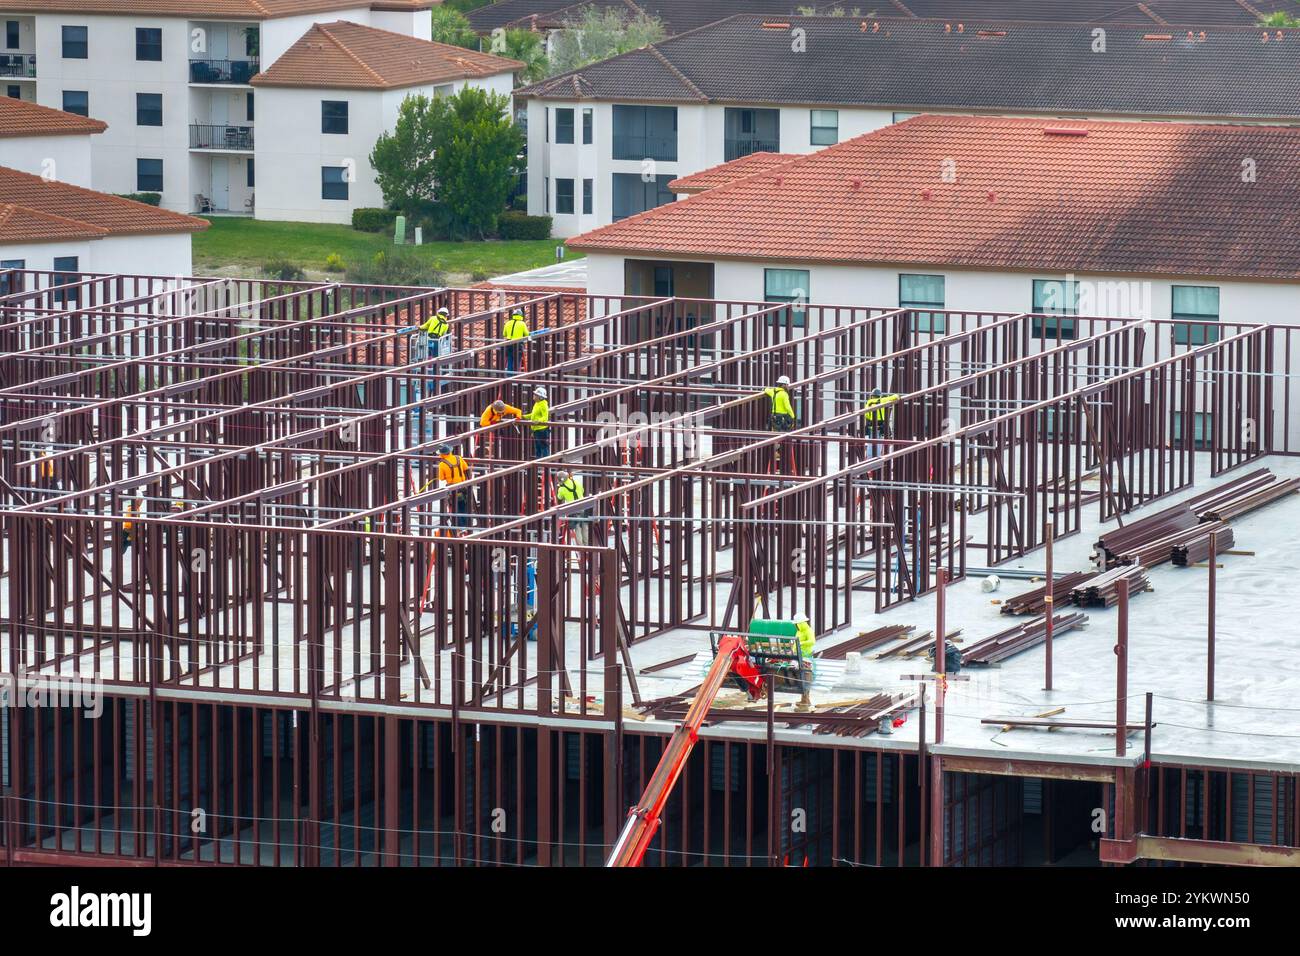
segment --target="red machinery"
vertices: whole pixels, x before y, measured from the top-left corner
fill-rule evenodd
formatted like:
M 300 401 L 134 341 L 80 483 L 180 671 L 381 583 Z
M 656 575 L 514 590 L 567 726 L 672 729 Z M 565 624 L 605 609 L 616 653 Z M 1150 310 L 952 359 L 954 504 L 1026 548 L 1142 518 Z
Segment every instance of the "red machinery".
M 698 738 L 699 729 L 722 686 L 730 677 L 745 688 L 751 699 L 759 699 L 768 685 L 762 666 L 751 658 L 745 636 L 727 635 L 717 642 L 714 661 L 685 717 L 673 734 L 638 804 L 631 809 L 626 823 L 606 863 L 607 867 L 639 867 L 660 825 L 662 811 Z

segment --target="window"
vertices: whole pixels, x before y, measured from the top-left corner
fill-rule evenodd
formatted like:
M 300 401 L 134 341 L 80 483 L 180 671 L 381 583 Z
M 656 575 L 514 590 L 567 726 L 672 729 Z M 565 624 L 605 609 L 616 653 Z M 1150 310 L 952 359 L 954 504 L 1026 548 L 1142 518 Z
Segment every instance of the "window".
M 770 322 L 783 324 L 789 322 L 795 326 L 805 325 L 807 310 L 806 306 L 809 299 L 809 271 L 789 269 L 764 269 L 764 300 L 768 302 L 789 302 L 794 303 L 791 309 L 776 312 Z
M 590 108 L 583 108 L 583 123 L 582 142 L 589 145 L 593 143 L 594 119 L 594 111 Z
M 0 297 L 6 295 L 16 290 L 17 284 L 14 277 L 2 274 L 0 274 Z M 0 260 L 0 273 L 10 269 L 25 269 L 25 260 L 17 259 Z
M 349 185 L 347 177 L 347 167 L 340 167 L 324 166 L 322 170 L 322 199 L 329 200 L 349 200 Z
M 550 177 L 544 177 L 544 188 L 543 193 L 544 208 L 543 210 L 545 214 L 550 212 Z
M 253 122 L 255 118 L 254 111 L 254 93 L 249 91 L 246 95 L 246 120 L 249 122 Z
M 674 269 L 670 266 L 655 266 L 653 270 L 653 295 L 657 298 L 668 298 L 674 296 Z
M 1078 291 L 1079 283 L 1075 281 L 1035 279 L 1033 283 L 1033 299 L 1031 311 L 1049 316 L 1064 316 L 1077 315 Z M 1075 322 L 1071 319 L 1041 318 L 1036 317 L 1031 320 L 1031 335 L 1036 338 L 1058 339 L 1074 339 L 1077 334 Z
M 939 275 L 899 274 L 899 308 L 920 309 L 932 308 L 941 310 L 945 304 L 945 276 Z M 920 311 L 913 315 L 913 330 L 919 332 L 931 332 L 942 333 L 946 331 L 946 316 L 932 312 Z
M 163 159 L 144 159 L 137 159 L 137 191 L 144 192 L 163 192 Z
M 159 127 L 163 125 L 162 116 L 162 94 L 136 93 L 137 126 L 152 126 Z
M 6 21 L 6 48 L 11 50 L 20 48 L 20 25 L 18 21 Z
M 62 95 L 63 111 L 89 117 L 88 93 L 84 91 L 65 90 Z
M 556 134 L 555 143 L 560 144 L 574 144 L 574 108 L 557 108 L 555 112 Z
M 780 111 L 775 109 L 726 108 L 724 112 L 724 158 L 727 162 L 758 152 L 778 152 L 780 147 Z
M 641 174 L 635 173 L 630 174 L 614 173 L 612 179 L 613 219 L 619 220 L 643 211 L 674 201 L 676 197 L 668 190 L 667 185 L 674 176 L 663 174 L 643 180 Z
M 594 179 L 583 179 L 583 187 L 582 210 L 583 215 L 592 215 L 594 206 Z
M 162 61 L 162 28 L 137 28 L 135 32 L 136 36 L 136 61 Z
M 914 112 L 894 112 L 892 115 L 892 123 L 897 123 L 922 114 Z
M 78 280 L 76 275 L 79 271 L 79 260 L 75 255 L 68 257 L 54 257 L 53 262 L 53 271 L 57 273 L 72 273 L 68 275 L 57 275 L 53 277 L 52 284 L 56 287 L 53 296 L 54 302 L 59 303 L 69 302 L 75 305 L 79 298 L 79 290 L 75 288 L 60 292 L 58 287 L 73 284 Z
M 255 58 L 259 56 L 260 38 L 260 29 L 253 27 L 244 27 L 245 47 L 245 55 L 251 58 Z
M 810 143 L 815 146 L 832 145 L 838 143 L 839 139 L 837 110 L 811 110 L 811 126 Z
M 574 180 L 570 178 L 556 178 L 556 203 L 555 208 L 556 214 L 574 214 Z
M 1217 322 L 1220 317 L 1220 289 L 1215 287 L 1172 286 L 1172 318 L 1176 320 L 1188 320 L 1198 322 Z M 1178 324 L 1174 326 L 1174 344 L 1198 346 L 1219 341 L 1219 328 L 1204 325 Z
M 1210 413 L 1204 412 L 1194 412 L 1192 416 L 1193 446 L 1194 450 L 1207 450 L 1211 448 L 1212 442 L 1212 431 L 1210 427 Z M 1183 439 L 1183 423 L 1186 414 L 1182 411 L 1173 411 L 1173 442 L 1181 446 Z
M 543 121 L 544 139 L 546 142 L 550 142 L 550 108 L 545 106 L 544 111 L 544 123 Z
M 255 167 L 254 158 L 250 157 L 246 161 L 246 184 L 249 189 L 255 187 Z
M 613 105 L 612 109 L 613 121 L 612 158 L 616 160 L 642 160 L 677 161 L 677 107 Z
M 21 99 L 21 88 L 17 85 L 9 85 L 7 88 L 7 97 L 15 99 Z
M 348 103 L 344 101 L 322 101 L 322 134 L 346 134 L 348 130 Z
M 66 59 L 88 59 L 88 28 L 84 26 L 66 26 L 62 26 L 62 56 Z

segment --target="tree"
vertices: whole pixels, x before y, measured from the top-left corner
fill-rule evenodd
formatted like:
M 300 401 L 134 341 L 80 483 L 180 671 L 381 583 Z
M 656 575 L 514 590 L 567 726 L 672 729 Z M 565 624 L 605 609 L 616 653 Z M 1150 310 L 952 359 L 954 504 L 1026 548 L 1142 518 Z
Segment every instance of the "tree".
M 453 239 L 477 234 L 480 238 L 495 229 L 516 175 L 517 158 L 524 146 L 524 136 L 511 122 L 508 97 L 469 86 L 449 97 L 412 96 L 403 102 L 393 134 L 382 134 L 369 157 L 386 203 L 414 217 L 436 216 L 447 228 Z
M 526 29 L 513 28 L 505 30 L 494 30 L 490 41 L 489 50 L 493 54 L 523 62 L 526 66 L 521 72 L 521 79 L 525 82 L 531 83 L 546 76 L 549 63 L 542 34 Z
M 475 50 L 479 49 L 479 39 L 464 15 L 457 10 L 442 4 L 431 9 L 432 27 L 431 37 L 434 41 Z
M 471 11 L 487 5 L 496 0 L 444 0 L 442 6 L 455 10 L 461 13 L 467 13 Z
M 576 69 L 586 65 L 660 41 L 666 36 L 662 21 L 642 14 L 630 16 L 624 11 L 611 7 L 604 8 L 586 7 L 580 19 L 566 22 L 555 35 L 549 74 L 554 75 Z
M 1272 27 L 1291 28 L 1300 27 L 1300 20 L 1284 10 L 1279 10 L 1264 17 L 1258 21 L 1257 25 L 1264 27 Z

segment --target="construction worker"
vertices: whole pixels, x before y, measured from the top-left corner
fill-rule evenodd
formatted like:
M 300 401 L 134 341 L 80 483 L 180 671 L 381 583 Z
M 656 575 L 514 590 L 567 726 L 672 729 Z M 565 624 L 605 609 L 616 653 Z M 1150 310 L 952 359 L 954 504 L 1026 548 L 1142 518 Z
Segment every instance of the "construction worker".
M 450 314 L 448 307 L 442 307 L 419 327 L 428 337 L 428 356 L 432 358 L 440 355 L 443 339 L 448 335 Z
M 865 429 L 868 437 L 884 438 L 892 438 L 892 405 L 899 401 L 900 396 L 895 393 L 885 393 L 877 386 L 872 391 L 866 403 L 864 414 Z M 877 446 L 873 443 L 870 447 L 873 458 L 877 453 Z
M 518 420 L 524 417 L 523 411 L 519 408 L 508 404 L 499 399 L 494 401 L 485 409 L 480 418 L 480 428 L 488 428 L 506 420 Z M 486 438 L 486 456 L 491 457 L 494 435 L 489 434 Z
M 550 453 L 550 420 L 547 388 L 538 385 L 533 391 L 533 403 L 528 413 L 523 417 L 529 422 L 533 435 L 535 459 L 546 458 Z
M 795 615 L 793 619 L 799 644 L 803 667 L 802 680 L 802 693 L 801 706 L 806 707 L 810 705 L 810 693 L 815 675 L 815 634 L 812 628 L 807 614 L 802 612 Z
M 505 325 L 503 332 L 507 343 L 504 356 L 505 364 L 505 370 L 512 373 L 520 369 L 522 362 L 522 340 L 527 339 L 530 334 L 529 326 L 522 312 L 515 311 Z
M 562 504 L 568 504 L 585 499 L 585 491 L 581 478 L 567 470 L 561 469 L 555 473 L 556 487 L 556 500 Z M 568 517 L 569 524 L 573 528 L 577 542 L 585 546 L 590 542 L 590 517 L 587 511 L 571 513 Z
M 437 479 L 443 488 L 453 488 L 466 482 L 472 474 L 471 468 L 464 458 L 456 454 L 449 443 L 441 443 L 436 450 L 439 457 Z M 463 488 L 453 492 L 452 497 L 454 509 L 457 515 L 455 526 L 461 528 L 468 527 L 471 501 L 471 490 Z
M 123 523 L 121 533 L 121 553 L 125 553 L 134 542 L 137 521 L 142 507 L 142 501 L 138 499 L 132 502 L 128 502 L 124 510 L 124 515 L 126 519 Z
M 783 375 L 778 378 L 775 386 L 766 388 L 764 392 L 771 401 L 769 426 L 772 430 L 780 432 L 790 431 L 795 427 L 796 419 L 789 392 L 791 381 L 788 376 Z

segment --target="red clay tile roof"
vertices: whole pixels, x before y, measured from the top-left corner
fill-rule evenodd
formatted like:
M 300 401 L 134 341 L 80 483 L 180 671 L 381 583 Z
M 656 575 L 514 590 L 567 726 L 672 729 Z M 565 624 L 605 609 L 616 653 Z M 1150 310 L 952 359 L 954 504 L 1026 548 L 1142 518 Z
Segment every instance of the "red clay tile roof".
M 459 79 L 494 75 L 523 69 L 524 65 L 518 61 L 344 21 L 313 26 L 266 70 L 250 80 L 254 86 L 366 89 L 387 89 L 448 82 Z
M 0 210 L 9 210 L 0 229 L 0 241 L 14 242 L 21 241 L 36 242 L 75 238 L 79 239 L 138 234 L 192 233 L 208 229 L 207 221 L 145 204 L 39 177 L 0 166 Z
M 588 252 L 662 253 L 697 257 L 851 263 L 919 263 L 983 269 L 1036 269 L 1135 274 L 1300 278 L 1300 127 L 1073 121 L 926 115 L 895 124 L 717 188 L 667 204 L 569 240 L 571 247 Z
M 0 138 L 15 137 L 67 135 L 85 135 L 101 133 L 108 127 L 104 122 L 14 98 L 4 97 L 0 99 Z
M 348 9 L 367 6 L 366 0 L 0 0 L 0 12 L 29 13 L 49 13 L 171 16 L 185 18 L 211 17 L 259 20 Z M 431 7 L 436 0 L 377 0 L 369 7 L 384 10 L 417 10 Z
M 798 158 L 799 154 L 792 154 L 769 152 L 757 152 L 683 177 L 672 180 L 668 183 L 669 190 L 677 194 L 695 194 L 779 166 Z

